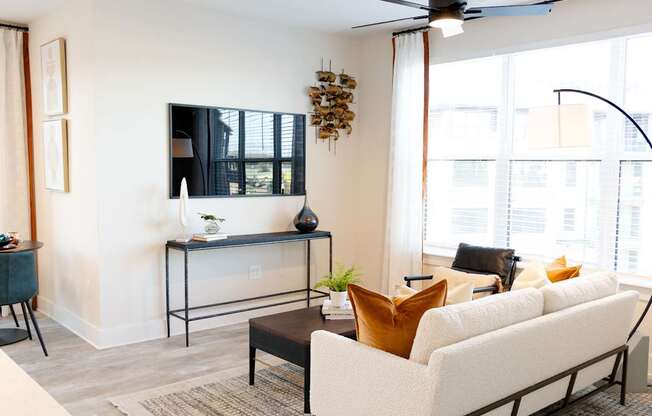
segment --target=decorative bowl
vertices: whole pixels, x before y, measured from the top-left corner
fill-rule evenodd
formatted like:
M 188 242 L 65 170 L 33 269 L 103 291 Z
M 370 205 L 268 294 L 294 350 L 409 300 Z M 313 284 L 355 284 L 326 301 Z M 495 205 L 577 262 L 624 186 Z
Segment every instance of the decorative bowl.
M 0 234 L 0 248 L 3 247 L 4 247 L 14 242 L 13 237 L 8 234 Z

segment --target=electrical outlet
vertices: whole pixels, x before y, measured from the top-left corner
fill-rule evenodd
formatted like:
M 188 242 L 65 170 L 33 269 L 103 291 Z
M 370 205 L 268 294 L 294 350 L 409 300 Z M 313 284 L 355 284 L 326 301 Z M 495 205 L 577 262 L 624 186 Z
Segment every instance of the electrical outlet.
M 259 265 L 254 265 L 249 267 L 249 278 L 250 280 L 254 280 L 261 279 L 262 277 L 262 267 Z

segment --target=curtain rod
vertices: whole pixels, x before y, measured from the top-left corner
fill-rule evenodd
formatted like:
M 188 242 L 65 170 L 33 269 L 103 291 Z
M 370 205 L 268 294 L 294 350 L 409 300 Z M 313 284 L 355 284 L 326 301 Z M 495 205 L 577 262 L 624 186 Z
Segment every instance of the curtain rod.
M 404 34 L 412 33 L 422 31 L 426 31 L 430 29 L 430 26 L 424 26 L 422 27 L 407 29 L 402 31 L 394 32 L 393 31 L 392 36 L 398 36 Z
M 0 23 L 0 28 L 11 29 L 19 31 L 29 31 L 29 28 L 27 27 L 15 25 L 10 24 Z

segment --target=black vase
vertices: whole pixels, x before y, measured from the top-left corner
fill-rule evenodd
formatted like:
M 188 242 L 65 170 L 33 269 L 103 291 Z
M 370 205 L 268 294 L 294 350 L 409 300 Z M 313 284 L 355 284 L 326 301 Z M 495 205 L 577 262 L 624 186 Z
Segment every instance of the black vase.
M 317 229 L 319 222 L 317 215 L 312 211 L 307 202 L 307 193 L 304 199 L 304 206 L 295 217 L 293 222 L 298 231 L 302 233 L 308 233 L 312 232 Z

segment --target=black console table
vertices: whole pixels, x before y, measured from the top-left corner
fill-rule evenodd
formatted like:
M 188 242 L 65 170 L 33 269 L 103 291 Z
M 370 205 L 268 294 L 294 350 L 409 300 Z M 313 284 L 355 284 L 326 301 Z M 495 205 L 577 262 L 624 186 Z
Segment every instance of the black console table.
M 329 239 L 329 271 L 332 272 L 333 262 L 333 250 L 332 234 L 328 231 L 317 231 L 310 233 L 300 233 L 295 231 L 283 232 L 230 236 L 226 239 L 209 242 L 190 241 L 186 243 L 171 240 L 166 243 L 165 259 L 166 263 L 166 305 L 167 337 L 170 338 L 170 317 L 175 317 L 185 322 L 185 338 L 186 346 L 189 346 L 189 322 L 255 310 L 305 301 L 306 307 L 310 307 L 310 300 L 327 297 L 327 293 L 310 288 L 311 277 L 310 268 L 311 240 Z M 306 275 L 306 288 L 248 298 L 197 306 L 190 306 L 188 297 L 189 289 L 188 279 L 189 261 L 189 253 L 193 251 L 211 250 L 260 245 L 264 245 L 306 241 L 307 270 Z M 169 253 L 170 249 L 184 252 L 184 308 L 172 310 L 170 308 L 169 271 Z M 190 317 L 188 312 L 205 309 L 289 295 L 306 292 L 305 298 L 281 301 L 270 304 L 246 307 L 241 309 Z

